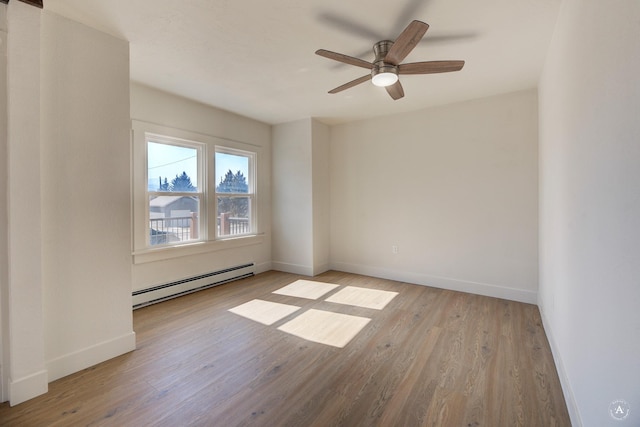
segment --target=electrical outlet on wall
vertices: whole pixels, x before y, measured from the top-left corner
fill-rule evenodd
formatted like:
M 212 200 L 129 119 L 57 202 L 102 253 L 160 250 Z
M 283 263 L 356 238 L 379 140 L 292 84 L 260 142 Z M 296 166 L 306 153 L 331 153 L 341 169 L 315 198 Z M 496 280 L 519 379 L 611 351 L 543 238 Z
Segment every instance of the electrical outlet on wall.
M 399 250 L 398 246 L 397 245 L 393 245 L 391 249 L 392 253 L 394 254 L 398 254 Z

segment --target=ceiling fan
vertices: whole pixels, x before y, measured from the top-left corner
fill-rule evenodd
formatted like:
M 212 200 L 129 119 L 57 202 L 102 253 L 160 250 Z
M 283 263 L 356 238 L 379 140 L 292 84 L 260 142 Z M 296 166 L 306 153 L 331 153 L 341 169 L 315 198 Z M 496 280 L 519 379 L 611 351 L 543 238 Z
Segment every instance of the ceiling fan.
M 461 60 L 435 61 L 427 61 L 402 64 L 401 63 L 420 41 L 430 26 L 422 21 L 413 20 L 400 34 L 395 41 L 383 40 L 376 43 L 373 47 L 375 58 L 372 63 L 358 58 L 322 49 L 317 50 L 315 54 L 343 63 L 371 70 L 369 74 L 356 79 L 330 90 L 329 94 L 334 94 L 370 80 L 375 86 L 385 87 L 390 96 L 395 100 L 404 97 L 404 90 L 397 76 L 405 74 L 428 74 L 458 71 L 463 68 L 465 62 Z

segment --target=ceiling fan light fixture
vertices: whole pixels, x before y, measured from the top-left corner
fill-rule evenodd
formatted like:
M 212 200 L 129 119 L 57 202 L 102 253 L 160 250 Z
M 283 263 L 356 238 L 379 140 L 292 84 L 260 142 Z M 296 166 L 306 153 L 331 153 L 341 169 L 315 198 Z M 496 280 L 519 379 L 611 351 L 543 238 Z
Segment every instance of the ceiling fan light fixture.
M 385 87 L 390 86 L 394 84 L 398 81 L 398 74 L 391 72 L 382 72 L 377 74 L 372 77 L 372 83 L 379 87 Z
M 372 70 L 372 83 L 379 87 L 385 87 L 390 86 L 394 84 L 398 81 L 398 74 L 397 67 L 392 65 L 382 63 L 382 65 L 374 66 Z

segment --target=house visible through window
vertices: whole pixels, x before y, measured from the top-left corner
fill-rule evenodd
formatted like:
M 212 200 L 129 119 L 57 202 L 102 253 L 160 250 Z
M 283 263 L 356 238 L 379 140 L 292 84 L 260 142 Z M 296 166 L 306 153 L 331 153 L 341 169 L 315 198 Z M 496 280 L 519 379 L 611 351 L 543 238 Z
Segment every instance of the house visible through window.
M 154 130 L 155 126 L 141 122 L 134 122 L 134 143 L 133 147 L 134 163 L 134 253 L 142 259 L 166 259 L 183 252 L 173 252 L 170 248 L 191 245 L 190 254 L 194 251 L 193 244 L 202 243 L 200 251 L 215 250 L 222 247 L 218 242 L 234 238 L 257 235 L 256 206 L 256 175 L 257 153 L 251 150 L 251 145 L 193 133 L 166 128 Z M 162 248 L 161 255 L 153 257 L 144 257 L 150 249 Z
M 203 219 L 201 207 L 204 200 L 204 186 L 201 178 L 203 145 L 151 135 L 147 137 L 147 183 L 148 205 L 148 246 L 175 244 L 200 240 L 205 237 L 201 232 Z

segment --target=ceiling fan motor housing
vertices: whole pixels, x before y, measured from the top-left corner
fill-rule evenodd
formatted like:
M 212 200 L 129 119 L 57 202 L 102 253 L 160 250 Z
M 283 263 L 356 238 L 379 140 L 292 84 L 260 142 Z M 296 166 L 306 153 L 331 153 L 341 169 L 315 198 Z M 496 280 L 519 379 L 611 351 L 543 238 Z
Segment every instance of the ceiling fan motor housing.
M 393 44 L 393 41 L 385 40 L 376 43 L 373 47 L 375 57 L 372 68 L 371 73 L 373 80 L 374 84 L 376 84 L 376 75 L 390 73 L 396 76 L 395 80 L 397 80 L 398 70 L 397 65 L 390 64 L 385 62 L 384 60 L 386 57 L 389 50 Z

